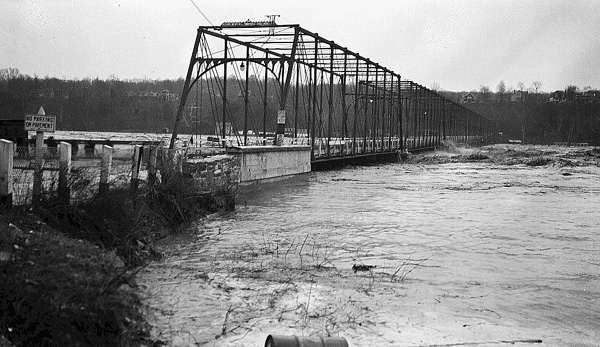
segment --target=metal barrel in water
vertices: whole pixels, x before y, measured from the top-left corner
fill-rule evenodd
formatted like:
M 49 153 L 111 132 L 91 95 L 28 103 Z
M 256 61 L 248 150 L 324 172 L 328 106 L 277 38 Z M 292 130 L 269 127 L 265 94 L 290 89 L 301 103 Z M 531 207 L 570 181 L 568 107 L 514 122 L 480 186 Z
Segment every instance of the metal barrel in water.
M 291 336 L 273 335 L 269 335 L 266 340 L 265 347 L 347 347 L 349 346 L 345 338 L 337 337 L 305 337 Z

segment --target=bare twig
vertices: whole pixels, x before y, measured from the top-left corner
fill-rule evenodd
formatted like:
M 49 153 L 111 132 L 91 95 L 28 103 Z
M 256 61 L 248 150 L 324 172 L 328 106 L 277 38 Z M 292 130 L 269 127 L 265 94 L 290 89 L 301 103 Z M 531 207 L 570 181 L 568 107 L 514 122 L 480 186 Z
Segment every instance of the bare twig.
M 225 316 L 223 324 L 222 329 L 221 335 L 225 335 L 227 331 L 227 321 L 230 313 L 233 311 L 232 306 L 231 304 L 227 311 Z
M 302 251 L 307 240 L 309 236 L 308 232 L 303 243 L 302 244 L 302 245 L 299 251 L 300 261 L 301 262 L 300 266 L 302 269 L 303 265 L 303 262 Z

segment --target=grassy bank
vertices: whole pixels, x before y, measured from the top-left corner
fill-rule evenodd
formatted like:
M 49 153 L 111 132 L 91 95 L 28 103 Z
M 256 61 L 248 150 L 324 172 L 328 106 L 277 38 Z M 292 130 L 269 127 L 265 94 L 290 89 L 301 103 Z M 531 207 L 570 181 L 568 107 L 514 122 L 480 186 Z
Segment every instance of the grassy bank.
M 193 180 L 182 175 L 173 175 L 152 187 L 143 187 L 134 198 L 128 189 L 111 189 L 108 194 L 80 204 L 63 206 L 51 197 L 34 209 L 29 207 L 14 208 L 0 212 L 0 345 L 27 346 L 157 346 L 163 343 L 149 337 L 148 328 L 133 278 L 137 269 L 147 261 L 162 256 L 152 246 L 169 232 L 175 232 L 188 221 L 223 208 L 214 202 L 224 200 L 230 202 L 224 207 L 231 207 L 232 196 L 227 192 L 212 194 L 196 189 Z

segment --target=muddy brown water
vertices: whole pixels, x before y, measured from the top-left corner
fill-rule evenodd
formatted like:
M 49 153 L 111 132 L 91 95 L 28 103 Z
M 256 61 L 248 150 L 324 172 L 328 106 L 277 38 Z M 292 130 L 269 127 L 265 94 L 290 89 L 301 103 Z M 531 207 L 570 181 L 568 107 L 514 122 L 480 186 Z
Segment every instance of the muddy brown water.
M 510 344 L 556 346 L 600 346 L 600 168 L 595 165 L 566 167 L 550 166 L 500 165 L 478 162 L 427 165 L 413 164 L 392 164 L 310 174 L 307 181 L 261 191 L 243 199 L 234 213 L 210 217 L 163 246 L 167 258 L 144 269 L 138 278 L 151 309 L 155 335 L 175 346 L 199 345 L 214 346 L 262 346 L 268 334 L 308 336 L 323 335 L 346 337 L 350 346 L 411 346 L 456 345 L 493 346 Z M 362 271 L 353 271 L 353 265 L 362 266 Z

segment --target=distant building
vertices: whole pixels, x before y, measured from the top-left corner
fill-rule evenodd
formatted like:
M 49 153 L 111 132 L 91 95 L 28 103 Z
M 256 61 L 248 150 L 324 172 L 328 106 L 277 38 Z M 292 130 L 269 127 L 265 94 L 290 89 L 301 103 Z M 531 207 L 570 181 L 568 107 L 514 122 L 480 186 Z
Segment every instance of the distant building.
M 475 98 L 473 94 L 472 93 L 468 93 L 464 95 L 463 96 L 460 101 L 462 103 L 471 103 L 475 102 Z
M 549 101 L 552 102 L 563 102 L 566 100 L 566 96 L 564 91 L 560 90 L 557 90 L 552 93 Z
M 528 91 L 516 90 L 514 90 L 512 95 L 511 96 L 511 102 L 515 102 L 522 101 L 525 99 L 528 94 Z
M 174 101 L 178 100 L 178 96 L 176 94 L 164 89 L 159 92 L 153 91 L 126 91 L 125 94 L 130 98 L 134 97 L 139 98 L 157 98 L 163 100 L 170 101 Z
M 600 103 L 600 91 L 596 90 L 590 90 L 583 92 L 577 92 L 574 90 L 566 90 L 568 91 L 557 90 L 551 94 L 549 101 L 552 102 L 563 102 L 570 101 L 568 102 L 591 103 Z
M 173 93 L 168 90 L 164 89 L 165 90 L 161 90 L 158 95 L 159 98 L 168 101 L 174 101 L 178 100 L 178 96 L 174 93 Z
M 593 90 L 589 90 L 582 93 L 576 93 L 576 101 L 584 103 L 596 102 L 600 102 L 600 92 L 598 91 Z
M 28 133 L 24 129 L 24 119 L 0 119 L 0 139 L 5 139 L 18 144 L 16 145 L 22 145 L 26 144 L 27 140 Z

